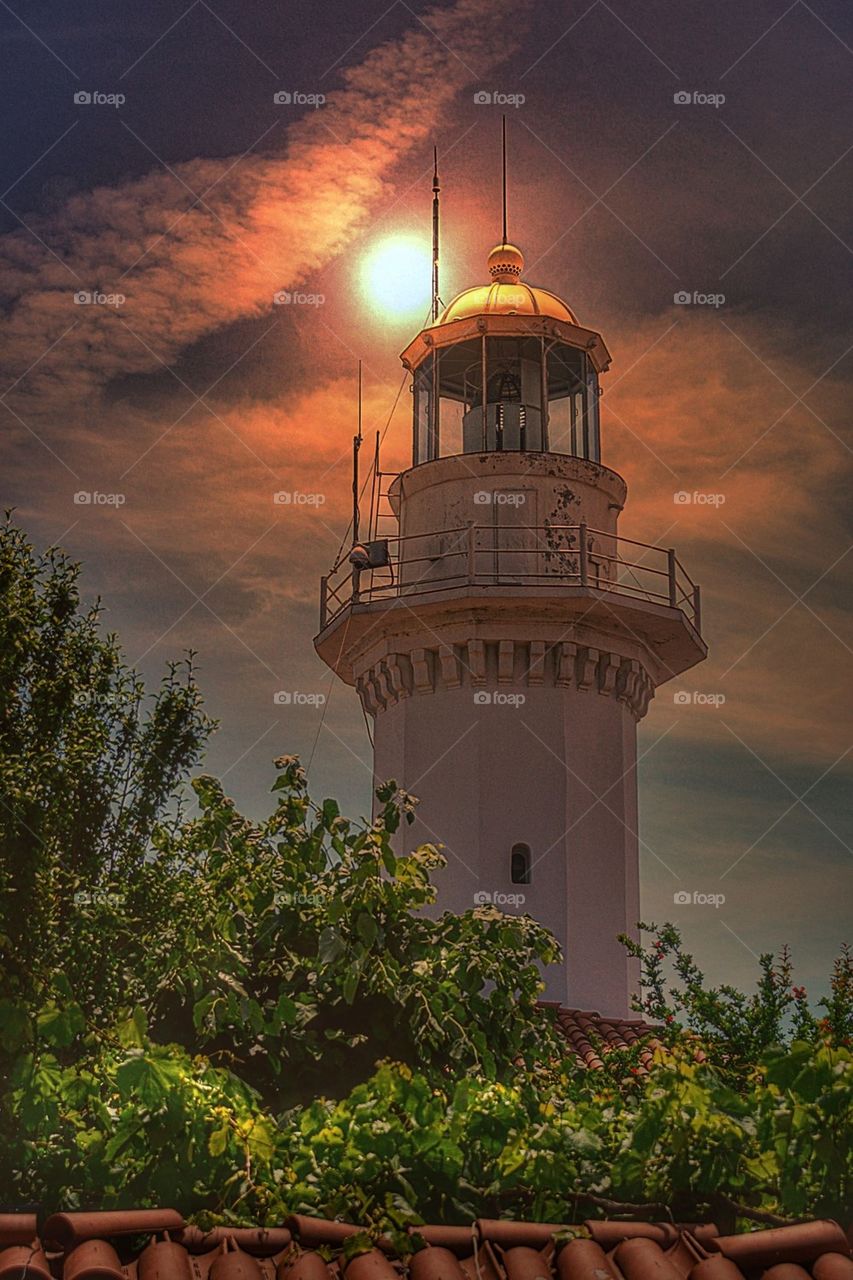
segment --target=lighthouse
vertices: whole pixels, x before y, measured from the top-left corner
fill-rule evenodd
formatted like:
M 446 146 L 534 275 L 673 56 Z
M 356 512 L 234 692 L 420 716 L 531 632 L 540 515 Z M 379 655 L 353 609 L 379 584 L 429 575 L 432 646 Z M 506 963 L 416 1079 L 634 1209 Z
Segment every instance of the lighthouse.
M 461 912 L 485 903 L 534 918 L 554 932 L 564 960 L 544 971 L 545 998 L 614 1017 L 626 1017 L 639 976 L 617 935 L 637 936 L 639 881 L 637 727 L 658 687 L 704 659 L 699 593 L 673 548 L 652 546 L 622 536 L 618 528 L 628 492 L 625 479 L 603 463 L 599 398 L 611 358 L 601 334 L 581 324 L 566 301 L 525 279 L 523 253 L 505 236 L 486 258 L 487 282 L 461 292 L 411 341 L 401 356 L 412 390 L 412 465 L 389 482 L 387 519 L 354 544 L 349 559 L 322 581 L 318 654 L 357 694 L 373 728 L 375 784 L 393 779 L 420 800 L 407 841 L 441 845 L 448 865 L 436 874 L 439 909 Z

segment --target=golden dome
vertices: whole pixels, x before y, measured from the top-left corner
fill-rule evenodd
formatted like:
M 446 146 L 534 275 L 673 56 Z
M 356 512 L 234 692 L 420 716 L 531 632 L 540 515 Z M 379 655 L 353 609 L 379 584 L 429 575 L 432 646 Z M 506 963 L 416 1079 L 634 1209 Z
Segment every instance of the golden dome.
M 577 326 L 578 321 L 565 302 L 547 290 L 528 285 L 519 279 L 524 266 L 523 254 L 515 245 L 504 243 L 493 248 L 488 258 L 488 267 L 493 283 L 468 289 L 459 294 L 444 310 L 436 323 L 443 324 L 479 315 L 542 315 Z

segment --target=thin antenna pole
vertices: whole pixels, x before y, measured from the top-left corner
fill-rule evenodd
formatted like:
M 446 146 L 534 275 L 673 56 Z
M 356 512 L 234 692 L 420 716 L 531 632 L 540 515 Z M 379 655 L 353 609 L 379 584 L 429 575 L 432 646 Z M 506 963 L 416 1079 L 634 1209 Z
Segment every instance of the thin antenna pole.
M 368 536 L 371 540 L 378 533 L 379 500 L 381 493 L 380 454 L 380 432 L 377 428 L 376 433 L 373 466 L 373 470 L 370 499 L 370 507 L 368 523 Z
M 506 114 L 502 115 L 502 243 L 507 243 L 508 232 L 507 227 L 507 152 L 506 129 Z
M 362 441 L 362 362 L 359 358 L 358 365 L 358 394 L 357 434 L 353 438 L 353 478 L 352 482 L 353 510 L 352 522 L 353 528 L 353 545 L 357 544 L 359 540 L 359 525 L 360 521 L 359 500 L 359 453 Z
M 439 262 L 440 190 L 437 160 L 437 147 L 434 147 L 434 160 L 432 222 L 432 322 L 437 321 L 440 312 L 439 277 Z

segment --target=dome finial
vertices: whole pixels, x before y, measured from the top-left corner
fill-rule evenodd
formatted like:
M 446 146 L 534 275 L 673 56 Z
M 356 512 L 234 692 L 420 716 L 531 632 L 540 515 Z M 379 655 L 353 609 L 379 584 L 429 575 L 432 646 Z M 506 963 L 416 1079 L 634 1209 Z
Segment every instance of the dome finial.
M 520 278 L 524 265 L 523 252 L 516 246 L 505 241 L 493 248 L 487 259 L 487 267 L 492 280 L 498 283 L 516 283 Z

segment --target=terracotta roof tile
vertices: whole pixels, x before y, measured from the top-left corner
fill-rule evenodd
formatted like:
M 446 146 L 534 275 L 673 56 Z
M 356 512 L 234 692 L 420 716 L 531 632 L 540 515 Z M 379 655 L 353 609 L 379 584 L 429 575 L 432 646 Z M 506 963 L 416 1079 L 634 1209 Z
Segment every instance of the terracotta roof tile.
M 428 1248 L 422 1249 L 413 1256 L 410 1266 L 410 1280 L 466 1280 L 466 1274 L 455 1251 L 441 1245 L 432 1245 Z M 468 1248 L 471 1249 L 471 1236 L 469 1232 L 468 1237 Z
M 734 1235 L 718 1237 L 709 1244 L 713 1251 L 718 1251 L 738 1264 L 743 1271 L 769 1268 L 778 1263 L 812 1263 L 824 1253 L 839 1253 L 850 1256 L 850 1246 L 844 1232 L 836 1222 L 829 1220 L 819 1220 L 801 1224 Z
M 811 1269 L 814 1280 L 853 1280 L 853 1259 L 836 1252 L 827 1252 L 815 1261 Z
M 45 1221 L 42 1234 L 45 1239 L 66 1249 L 77 1243 L 88 1240 L 141 1233 L 178 1232 L 186 1226 L 182 1214 L 170 1209 L 147 1210 L 59 1213 L 53 1214 Z
M 1 1213 L 0 1218 L 0 1247 L 10 1245 L 28 1245 L 37 1235 L 38 1228 L 37 1217 L 35 1213 Z
M 412 1229 L 413 1233 L 420 1235 L 428 1245 L 442 1247 L 452 1251 L 458 1256 L 468 1256 L 472 1251 L 477 1240 L 475 1226 L 447 1226 L 443 1225 L 431 1226 L 424 1225 Z
M 618 1280 L 617 1273 L 600 1244 L 591 1239 L 575 1239 L 567 1244 L 557 1255 L 557 1273 L 560 1280 Z
M 555 1009 L 558 1026 L 568 1041 L 580 1064 L 592 1069 L 601 1069 L 604 1065 L 604 1058 L 611 1050 L 627 1050 L 645 1040 L 646 1042 L 639 1055 L 639 1065 L 646 1070 L 652 1063 L 653 1051 L 661 1043 L 656 1037 L 656 1028 L 642 1019 L 633 1020 L 606 1018 L 596 1012 L 570 1009 L 554 1003 L 542 1002 L 542 1007 Z
M 347 1239 L 360 1229 L 357 1225 L 297 1215 L 275 1228 L 217 1228 L 209 1233 L 188 1225 L 173 1209 L 102 1213 L 61 1213 L 48 1218 L 39 1232 L 34 1214 L 0 1215 L 0 1280 L 853 1280 L 850 1240 L 836 1222 L 823 1220 L 720 1237 L 715 1225 L 591 1220 L 573 1229 L 583 1234 L 565 1244 L 563 1224 L 481 1219 L 467 1227 L 437 1224 L 411 1229 L 428 1243 L 408 1260 L 396 1256 L 388 1241 L 345 1262 L 340 1253 Z M 332 1257 L 330 1262 L 316 1250 L 322 1247 Z M 148 1242 L 139 1248 L 139 1237 L 148 1235 Z
M 28 1245 L 14 1244 L 0 1250 L 0 1277 L 4 1280 L 18 1280 L 22 1277 L 29 1277 L 33 1280 L 50 1280 L 51 1273 L 47 1257 L 36 1241 Z

